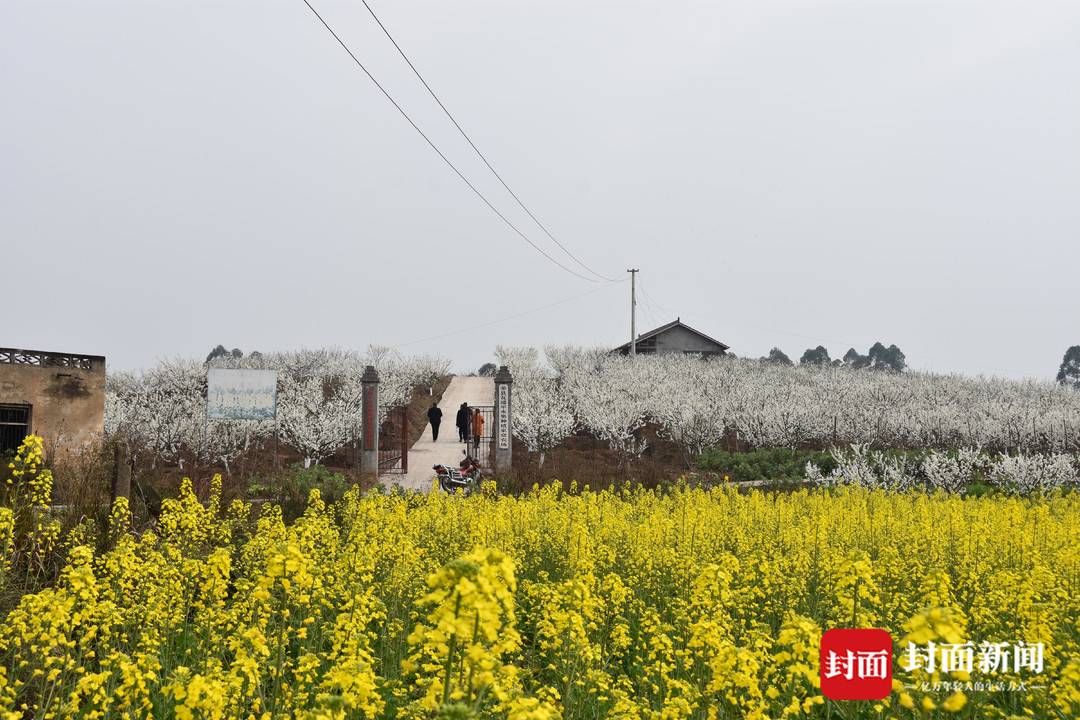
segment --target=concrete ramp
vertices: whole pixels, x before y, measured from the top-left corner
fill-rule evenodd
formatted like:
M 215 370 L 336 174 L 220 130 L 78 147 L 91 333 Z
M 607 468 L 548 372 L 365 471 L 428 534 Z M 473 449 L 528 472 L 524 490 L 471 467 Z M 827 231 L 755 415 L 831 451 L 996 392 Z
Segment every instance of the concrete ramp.
M 408 457 L 408 473 L 404 475 L 384 475 L 380 479 L 384 486 L 389 487 L 398 484 L 407 489 L 427 492 L 432 488 L 434 475 L 431 467 L 435 464 L 442 464 L 456 467 L 463 456 L 462 451 L 466 449 L 465 444 L 459 441 L 455 418 L 461 403 L 466 402 L 471 406 L 494 405 L 494 379 L 489 377 L 454 376 L 439 402 L 443 415 L 438 442 L 433 441 L 431 425 L 427 425 L 422 436 L 410 449 Z

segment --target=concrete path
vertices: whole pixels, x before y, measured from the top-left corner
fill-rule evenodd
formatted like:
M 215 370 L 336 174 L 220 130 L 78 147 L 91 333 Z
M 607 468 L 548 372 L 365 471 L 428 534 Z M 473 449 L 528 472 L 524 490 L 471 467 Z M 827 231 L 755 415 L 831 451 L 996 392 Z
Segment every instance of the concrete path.
M 463 456 L 464 444 L 459 441 L 455 421 L 456 413 L 463 401 L 470 405 L 494 405 L 494 380 L 489 377 L 454 376 L 439 402 L 443 415 L 438 442 L 432 441 L 432 431 L 429 423 L 426 427 L 424 433 L 408 452 L 408 473 L 404 475 L 396 474 L 383 475 L 380 479 L 384 486 L 389 487 L 398 484 L 407 489 L 426 492 L 431 489 L 434 476 L 432 465 L 439 463 L 456 467 Z

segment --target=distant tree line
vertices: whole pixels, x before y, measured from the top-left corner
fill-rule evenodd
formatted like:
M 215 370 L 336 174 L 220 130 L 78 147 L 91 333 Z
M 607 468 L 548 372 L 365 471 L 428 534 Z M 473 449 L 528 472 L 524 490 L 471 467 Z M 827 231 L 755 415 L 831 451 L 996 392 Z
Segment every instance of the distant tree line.
M 894 344 L 887 347 L 881 342 L 875 342 L 864 356 L 853 348 L 849 349 L 841 359 L 831 359 L 826 348 L 820 345 L 815 348 L 809 348 L 802 354 L 798 365 L 835 366 L 844 366 L 856 369 L 874 369 L 901 372 L 907 367 L 905 354 Z M 1073 345 L 1066 350 L 1056 377 L 1058 383 L 1080 390 L 1080 345 Z M 795 364 L 779 347 L 774 347 L 760 361 L 790 366 Z
M 231 351 L 226 349 L 223 345 L 219 344 L 207 355 L 205 363 L 208 364 L 219 358 L 233 358 L 238 360 L 244 357 L 243 351 L 238 348 L 233 348 Z M 252 351 L 249 357 L 253 359 L 261 358 L 261 353 L 258 351 Z
M 820 345 L 815 348 L 808 348 L 802 355 L 799 361 L 799 365 L 812 365 L 823 366 L 828 365 L 849 367 L 853 369 L 871 369 L 901 372 L 907 367 L 905 354 L 894 344 L 887 347 L 881 342 L 875 342 L 864 356 L 851 347 L 841 359 L 831 359 L 827 349 Z M 795 365 L 779 347 L 773 347 L 767 356 L 761 358 L 761 361 L 790 366 Z

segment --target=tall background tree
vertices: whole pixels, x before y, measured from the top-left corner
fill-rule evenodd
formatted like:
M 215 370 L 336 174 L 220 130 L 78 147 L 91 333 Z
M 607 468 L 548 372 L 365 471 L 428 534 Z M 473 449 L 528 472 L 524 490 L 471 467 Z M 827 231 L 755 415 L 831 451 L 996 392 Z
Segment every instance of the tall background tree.
M 867 367 L 869 363 L 868 357 L 860 354 L 852 347 L 843 355 L 843 363 L 844 365 L 853 369 L 861 369 Z
M 886 347 L 880 342 L 875 342 L 866 355 L 859 354 L 854 348 L 849 349 L 843 357 L 843 364 L 854 369 L 861 369 L 866 368 L 896 372 L 901 372 L 907 367 L 905 354 L 894 344 Z
M 496 374 L 497 368 L 496 363 L 487 362 L 480 366 L 478 371 L 478 375 L 484 377 L 492 377 Z
M 220 357 L 226 357 L 229 353 L 223 345 L 219 344 L 208 353 L 205 362 L 208 363 Z
M 868 353 L 871 368 L 888 370 L 895 372 L 902 372 L 906 367 L 906 356 L 894 343 L 887 348 L 880 342 L 876 342 L 870 349 Z
M 233 348 L 231 351 L 226 349 L 223 345 L 219 344 L 208 354 L 205 362 L 208 363 L 218 358 L 225 357 L 231 357 L 237 359 L 243 358 L 244 354 L 239 348 Z
M 761 358 L 761 360 L 781 365 L 791 366 L 793 363 L 785 353 L 777 347 L 772 348 L 767 356 Z
M 827 349 L 820 345 L 815 348 L 806 350 L 800 359 L 800 364 L 805 365 L 828 365 L 831 361 Z
M 1067 349 L 1064 356 L 1056 378 L 1058 383 L 1080 389 L 1080 345 L 1074 345 Z

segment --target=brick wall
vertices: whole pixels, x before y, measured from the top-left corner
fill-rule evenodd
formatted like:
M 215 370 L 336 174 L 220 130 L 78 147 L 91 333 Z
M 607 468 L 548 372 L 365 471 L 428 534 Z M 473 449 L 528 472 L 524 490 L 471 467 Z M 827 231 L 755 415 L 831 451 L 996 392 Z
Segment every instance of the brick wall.
M 49 448 L 67 448 L 83 444 L 100 435 L 104 428 L 105 382 L 105 357 L 17 350 L 0 348 L 0 405 L 31 405 L 31 432 L 44 438 Z

